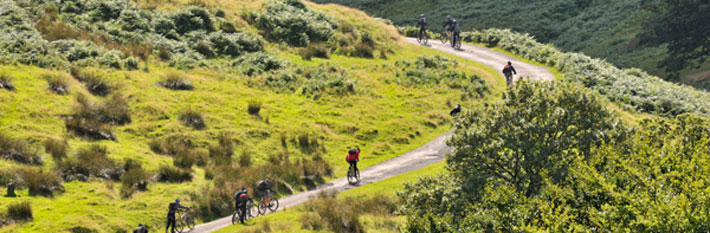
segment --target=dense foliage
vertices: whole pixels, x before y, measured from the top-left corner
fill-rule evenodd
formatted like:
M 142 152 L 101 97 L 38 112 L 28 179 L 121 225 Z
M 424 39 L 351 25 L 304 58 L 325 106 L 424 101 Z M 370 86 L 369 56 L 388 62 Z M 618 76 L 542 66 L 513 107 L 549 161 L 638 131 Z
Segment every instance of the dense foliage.
M 706 101 L 710 95 L 706 92 L 664 81 L 637 69 L 622 70 L 602 60 L 592 58 L 582 54 L 562 52 L 551 45 L 542 44 L 536 41 L 530 35 L 514 33 L 508 30 L 490 29 L 489 30 L 468 32 L 462 33 L 462 39 L 468 42 L 481 43 L 491 46 L 497 46 L 530 60 L 552 66 L 560 70 L 567 79 L 581 84 L 606 96 L 613 101 L 619 102 L 639 111 L 669 115 L 679 115 L 685 113 L 691 113 L 703 115 L 710 115 L 710 102 Z
M 440 56 L 420 56 L 414 61 L 400 60 L 394 64 L 400 68 L 396 75 L 398 83 L 407 86 L 444 86 L 449 88 L 462 90 L 464 93 L 462 98 L 479 98 L 489 92 L 484 80 L 476 75 L 470 75 L 462 71 L 458 71 L 454 69 L 458 64 L 455 60 L 451 60 Z
M 266 33 L 268 37 L 276 41 L 284 42 L 293 46 L 305 46 L 312 42 L 321 42 L 329 40 L 338 26 L 337 22 L 332 18 L 321 12 L 314 11 L 306 7 L 305 3 L 299 0 L 275 0 L 265 3 L 265 12 L 253 12 L 251 18 L 255 25 Z
M 584 232 L 595 231 L 674 232 L 704 232 L 708 230 L 708 206 L 704 204 L 707 197 L 704 184 L 708 182 L 707 160 L 710 156 L 710 121 L 689 114 L 670 119 L 646 119 L 637 128 L 619 125 L 592 93 L 586 92 L 574 85 L 562 84 L 534 84 L 522 83 L 506 93 L 504 101 L 483 110 L 465 113 L 456 123 L 456 133 L 450 143 L 457 150 L 446 159 L 451 175 L 435 178 L 426 178 L 408 186 L 401 194 L 406 203 L 403 212 L 409 216 L 407 230 L 411 232 L 476 232 L 497 231 L 512 232 L 545 231 Z M 538 98 L 548 100 L 538 102 Z

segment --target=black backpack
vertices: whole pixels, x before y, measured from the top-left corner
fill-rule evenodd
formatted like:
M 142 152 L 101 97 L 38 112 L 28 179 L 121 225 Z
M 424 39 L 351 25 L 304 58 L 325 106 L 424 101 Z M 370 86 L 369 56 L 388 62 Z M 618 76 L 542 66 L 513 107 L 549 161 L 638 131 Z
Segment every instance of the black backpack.
M 357 150 L 355 149 L 350 149 L 349 152 L 349 154 L 353 155 L 357 153 Z

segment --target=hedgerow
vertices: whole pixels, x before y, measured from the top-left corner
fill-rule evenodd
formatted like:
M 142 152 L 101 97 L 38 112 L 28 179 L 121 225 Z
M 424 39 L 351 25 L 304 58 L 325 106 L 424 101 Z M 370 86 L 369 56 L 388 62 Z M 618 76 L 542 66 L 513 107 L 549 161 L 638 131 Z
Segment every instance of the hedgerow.
M 644 112 L 675 116 L 685 113 L 691 113 L 710 116 L 710 102 L 705 100 L 710 99 L 710 94 L 690 87 L 667 82 L 659 78 L 648 74 L 638 69 L 620 69 L 607 62 L 577 53 L 569 53 L 563 52 L 550 45 L 541 44 L 528 34 L 522 34 L 514 33 L 509 30 L 489 29 L 483 31 L 463 32 L 462 39 L 467 42 L 483 43 L 489 46 L 497 46 L 528 59 L 555 67 L 561 71 L 567 79 L 583 85 L 596 91 L 614 101 L 636 110 Z

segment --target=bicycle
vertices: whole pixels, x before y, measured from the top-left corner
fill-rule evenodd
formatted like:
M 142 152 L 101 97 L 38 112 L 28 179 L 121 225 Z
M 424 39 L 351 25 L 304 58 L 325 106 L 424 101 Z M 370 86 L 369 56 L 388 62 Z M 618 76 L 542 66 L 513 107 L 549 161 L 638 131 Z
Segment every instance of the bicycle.
M 443 35 L 442 36 L 441 40 L 442 44 L 446 44 L 449 41 L 451 41 L 451 37 L 452 33 L 448 30 L 445 30 Z
M 265 215 L 267 210 L 269 210 L 273 212 L 277 211 L 279 206 L 279 200 L 271 195 L 271 192 L 268 192 L 268 196 L 270 199 L 270 201 L 267 205 L 264 200 L 267 196 L 262 197 L 260 203 L 257 205 L 258 215 Z
M 455 50 L 460 50 L 461 48 L 461 40 L 460 36 L 457 36 L 453 35 L 452 37 L 453 37 L 451 41 L 452 48 L 457 49 Z
M 183 232 L 190 232 L 195 228 L 195 224 L 194 217 L 191 215 L 189 210 L 187 211 L 182 211 L 185 212 L 181 214 L 179 219 L 176 223 L 176 227 L 178 231 L 178 232 L 182 233 Z
M 252 209 L 254 208 L 253 200 L 251 198 L 247 201 L 246 205 L 245 216 L 245 221 L 247 221 L 254 218 L 255 217 L 252 213 Z M 234 225 L 240 222 L 240 216 L 242 213 L 241 214 L 238 208 L 233 214 L 232 219 L 232 224 Z
M 417 38 L 417 42 L 423 45 L 427 45 L 428 43 L 428 32 L 427 34 L 425 29 L 424 32 L 419 34 Z
M 353 167 L 350 167 L 348 171 L 347 176 L 348 183 L 352 185 L 356 184 L 360 182 L 360 172 L 355 170 Z

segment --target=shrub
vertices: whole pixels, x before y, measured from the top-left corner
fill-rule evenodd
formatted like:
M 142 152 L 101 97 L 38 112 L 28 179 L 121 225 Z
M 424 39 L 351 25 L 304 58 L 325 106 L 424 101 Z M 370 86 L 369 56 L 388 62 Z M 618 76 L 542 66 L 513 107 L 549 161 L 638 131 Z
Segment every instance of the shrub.
M 313 98 L 317 98 L 325 94 L 340 95 L 355 94 L 355 83 L 347 79 L 348 74 L 346 70 L 342 68 L 329 64 L 322 64 L 315 68 L 306 70 L 304 75 L 307 80 L 301 89 L 302 94 Z
M 77 104 L 72 114 L 64 119 L 67 130 L 73 132 L 78 135 L 99 140 L 116 140 L 110 128 L 107 124 L 116 125 L 123 125 L 131 122 L 131 109 L 127 106 L 127 102 L 122 95 L 117 93 L 113 95 L 106 101 L 100 104 L 92 104 L 87 97 L 81 94 L 77 96 Z
M 235 33 L 237 32 L 236 27 L 234 23 L 229 21 L 224 20 L 220 22 L 219 27 L 220 30 L 226 33 Z
M 215 32 L 214 21 L 210 13 L 205 9 L 201 7 L 195 6 L 190 6 L 180 11 L 176 12 L 170 16 L 175 25 L 174 28 L 178 33 L 183 34 L 194 31 L 203 30 L 209 32 Z
M 192 84 L 187 77 L 187 76 L 182 73 L 176 72 L 168 72 L 164 77 L 162 81 L 157 84 L 159 85 L 169 89 L 176 90 L 190 90 L 194 89 Z
M 49 197 L 53 196 L 55 192 L 63 192 L 64 190 L 61 179 L 56 173 L 51 172 L 47 172 L 39 168 L 24 168 L 19 170 L 19 175 L 23 182 L 23 186 L 27 187 L 30 195 L 39 195 Z
M 54 73 L 49 73 L 51 74 L 43 74 L 42 76 L 48 83 L 49 89 L 54 92 L 61 95 L 68 94 L 70 85 L 68 80 L 66 79 L 64 75 L 62 75 Z
M 251 21 L 269 37 L 273 40 L 286 43 L 293 46 L 305 46 L 312 42 L 326 42 L 333 34 L 338 25 L 336 21 L 323 13 L 314 11 L 306 7 L 304 3 L 299 0 L 290 0 L 286 1 L 278 0 L 270 1 L 265 4 L 265 12 L 252 13 Z
M 337 199 L 334 193 L 330 194 L 326 192 L 321 192 L 316 199 L 306 203 L 303 208 L 310 212 L 315 212 L 319 218 L 321 223 L 325 223 L 329 231 L 338 232 L 350 232 L 355 233 L 364 232 L 364 228 L 358 219 L 360 213 L 354 211 L 350 204 L 340 203 Z M 313 223 L 319 220 L 309 219 L 316 217 L 312 214 L 308 214 L 303 217 L 304 222 L 308 224 L 303 226 L 306 227 L 318 228 L 322 225 L 320 224 Z
M 252 158 L 252 156 L 250 152 L 246 150 L 244 150 L 240 156 L 239 159 L 238 164 L 239 162 L 240 167 L 251 167 L 253 163 Z
M 69 146 L 66 139 L 62 139 L 48 138 L 45 141 L 45 151 L 50 154 L 55 161 L 60 161 L 67 157 L 67 151 Z
M 202 116 L 200 112 L 192 108 L 187 109 L 181 113 L 180 117 L 180 121 L 187 126 L 192 127 L 195 129 L 200 130 L 206 128 L 206 125 Z
M 136 58 L 132 57 L 127 57 L 129 58 L 124 59 L 123 63 L 123 67 L 128 70 L 138 70 L 139 66 L 139 62 Z
M 248 102 L 248 113 L 251 115 L 258 115 L 260 111 L 262 106 L 262 102 L 258 100 L 251 100 L 249 101 Z
M 158 172 L 158 181 L 162 182 L 177 183 L 188 182 L 192 180 L 192 174 L 191 170 L 187 169 L 182 169 L 175 167 L 167 165 L 160 165 Z
M 214 46 L 214 50 L 218 55 L 226 56 L 237 57 L 247 52 L 257 52 L 263 50 L 263 41 L 256 36 L 248 33 L 235 33 L 213 32 L 208 35 L 207 38 Z
M 13 91 L 15 88 L 13 84 L 12 83 L 14 79 L 13 77 L 6 73 L 0 73 L 0 89 L 6 89 L 10 91 Z
M 26 140 L 17 138 L 12 138 L 4 134 L 0 133 L 0 157 L 7 160 L 13 160 L 21 163 L 33 165 L 42 165 L 42 160 L 37 149 L 32 147 Z
M 173 165 L 180 168 L 188 169 L 192 167 L 196 162 L 197 159 L 195 155 L 192 151 L 184 151 L 175 155 L 174 159 L 173 160 Z
M 73 77 L 80 81 L 80 82 L 84 83 L 88 90 L 93 94 L 99 96 L 105 96 L 109 94 L 114 88 L 110 81 L 101 74 L 95 71 L 85 70 L 81 70 L 78 68 L 72 67 L 71 73 Z
M 217 17 L 224 18 L 226 14 L 224 10 L 222 9 L 217 9 L 215 12 L 215 16 Z
M 282 69 L 288 65 L 287 62 L 275 57 L 266 54 L 261 52 L 244 55 L 238 58 L 233 64 L 234 67 L 238 67 L 240 71 L 244 74 L 251 76 L 261 74 L 269 71 Z
M 124 198 L 130 198 L 135 191 L 147 191 L 147 187 L 150 177 L 144 169 L 139 165 L 138 165 L 128 168 L 124 165 L 126 172 L 121 178 L 122 185 L 120 191 L 121 196 Z
M 490 91 L 484 80 L 479 75 L 469 75 L 462 71 L 458 71 L 454 69 L 458 64 L 455 60 L 451 60 L 437 55 L 438 56 L 419 56 L 414 62 L 402 60 L 395 62 L 396 66 L 401 68 L 401 73 L 397 73 L 398 78 L 397 83 L 409 86 L 426 86 L 447 87 L 463 91 L 463 98 L 477 98 L 482 97 Z
M 154 139 L 149 142 L 149 145 L 152 151 L 158 154 L 164 154 L 174 156 L 179 155 L 177 154 L 186 152 L 194 147 L 192 141 L 187 137 L 179 135 L 174 135 L 176 136 L 171 136 L 160 139 Z
M 76 180 L 85 181 L 94 178 L 100 178 L 110 180 L 120 180 L 120 178 L 125 172 L 124 168 L 114 160 L 108 157 L 108 151 L 105 146 L 101 146 L 100 144 L 94 144 L 82 149 L 81 147 L 74 157 L 66 159 L 57 164 L 57 168 L 65 180 L 70 181 Z
M 78 117 L 69 116 L 64 119 L 67 130 L 72 132 L 79 136 L 86 137 L 98 140 L 108 140 L 115 141 L 116 139 L 115 135 L 112 132 L 111 128 L 103 123 L 97 120 Z
M 312 57 L 316 57 L 323 58 L 327 59 L 330 58 L 330 48 L 324 43 L 310 43 L 309 45 L 299 51 L 299 53 L 303 59 L 307 60 L 311 60 Z
M 33 219 L 33 215 L 30 201 L 28 200 L 23 200 L 23 201 L 12 203 L 7 206 L 7 212 L 6 217 L 11 220 L 16 221 L 22 222 L 26 221 L 30 221 Z

